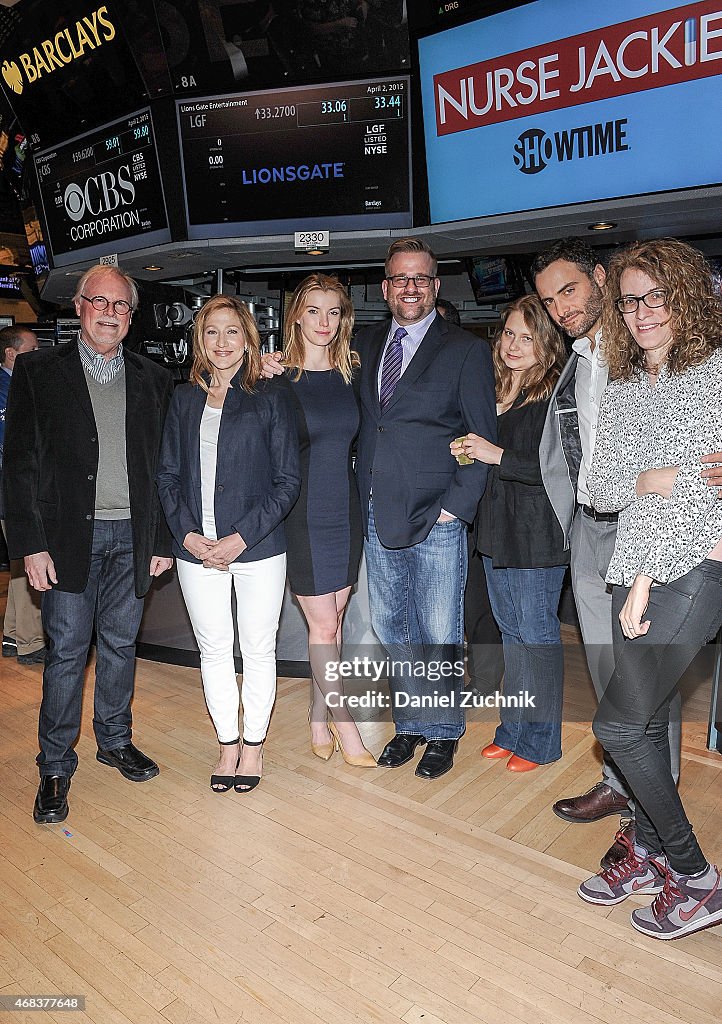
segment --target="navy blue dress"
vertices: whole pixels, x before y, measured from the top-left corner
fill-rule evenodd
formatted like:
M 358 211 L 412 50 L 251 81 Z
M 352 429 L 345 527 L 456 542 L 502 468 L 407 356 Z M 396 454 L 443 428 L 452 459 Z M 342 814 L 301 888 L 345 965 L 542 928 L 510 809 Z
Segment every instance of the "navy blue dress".
M 292 379 L 297 371 L 287 371 L 286 379 L 293 395 L 297 418 L 302 479 L 300 496 L 286 520 L 288 578 L 292 593 L 303 596 L 315 596 L 334 592 L 356 583 L 362 548 L 362 532 L 359 497 L 351 456 L 352 445 L 359 428 L 360 414 L 353 386 L 347 385 L 338 370 L 303 371 L 298 382 Z

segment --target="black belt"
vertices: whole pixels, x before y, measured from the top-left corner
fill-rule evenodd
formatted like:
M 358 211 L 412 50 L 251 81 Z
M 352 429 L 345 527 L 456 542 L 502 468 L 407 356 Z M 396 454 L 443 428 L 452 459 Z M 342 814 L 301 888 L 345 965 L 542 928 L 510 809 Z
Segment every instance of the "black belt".
M 618 512 L 608 513 L 602 513 L 587 505 L 581 505 L 582 514 L 596 521 L 610 523 L 616 523 L 618 520 Z

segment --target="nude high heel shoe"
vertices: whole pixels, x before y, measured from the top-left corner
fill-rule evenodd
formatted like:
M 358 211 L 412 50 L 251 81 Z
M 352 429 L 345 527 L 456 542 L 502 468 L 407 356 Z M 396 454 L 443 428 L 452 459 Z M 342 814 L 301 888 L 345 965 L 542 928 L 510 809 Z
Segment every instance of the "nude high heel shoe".
M 341 753 L 345 763 L 351 766 L 368 768 L 377 767 L 377 762 L 373 755 L 366 749 L 362 755 L 353 755 L 347 754 L 343 747 L 339 733 L 334 722 L 329 721 L 328 727 L 334 741 L 335 746 Z
M 329 761 L 335 751 L 335 742 L 332 736 L 328 743 L 320 744 L 314 744 L 312 737 L 311 742 L 311 748 L 314 755 L 325 761 Z M 308 717 L 309 729 L 311 725 L 312 708 L 309 708 Z

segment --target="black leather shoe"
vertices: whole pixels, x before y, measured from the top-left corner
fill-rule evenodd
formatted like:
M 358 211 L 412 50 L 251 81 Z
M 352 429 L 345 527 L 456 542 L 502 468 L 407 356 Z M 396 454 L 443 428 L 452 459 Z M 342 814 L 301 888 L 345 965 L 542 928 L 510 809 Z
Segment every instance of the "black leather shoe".
M 118 769 L 123 776 L 133 782 L 144 782 L 158 775 L 159 771 L 158 765 L 135 747 L 131 742 L 126 745 L 112 750 L 97 750 L 96 759 L 101 763 Z
M 426 750 L 415 771 L 416 776 L 427 779 L 435 779 L 450 771 L 453 766 L 454 757 L 458 744 L 458 740 L 433 740 L 428 742 Z
M 426 742 L 425 737 L 418 735 L 397 734 L 387 744 L 377 761 L 378 766 L 393 768 L 399 767 L 411 760 L 417 746 Z
M 33 818 L 36 823 L 57 823 L 65 820 L 69 812 L 67 796 L 70 785 L 70 776 L 55 776 L 47 775 L 42 776 L 36 797 L 33 812 Z
M 45 663 L 47 650 L 44 646 L 38 650 L 28 654 L 18 654 L 17 659 L 18 663 L 26 665 L 40 665 Z

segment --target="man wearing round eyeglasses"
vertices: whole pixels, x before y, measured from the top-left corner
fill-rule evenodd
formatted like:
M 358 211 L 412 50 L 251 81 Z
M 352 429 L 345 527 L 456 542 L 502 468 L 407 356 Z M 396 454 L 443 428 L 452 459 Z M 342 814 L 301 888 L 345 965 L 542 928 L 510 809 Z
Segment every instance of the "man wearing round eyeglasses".
M 170 538 L 160 508 L 155 483 L 156 460 L 173 381 L 166 370 L 122 347 L 139 299 L 134 281 L 115 267 L 95 266 L 81 277 L 73 303 L 81 323 L 77 343 L 27 354 L 13 372 L 6 428 L 4 472 L 8 545 L 12 558 L 23 558 L 30 585 L 42 594 L 42 619 L 49 640 L 40 713 L 38 765 L 41 779 L 34 807 L 35 822 L 62 822 L 68 815 L 68 791 L 78 760 L 74 747 L 79 734 L 85 665 L 93 631 L 97 634 L 93 729 L 98 746 L 97 761 L 115 768 L 128 780 L 141 783 L 158 775 L 158 766 L 132 743 L 130 704 L 134 685 L 135 641 L 150 580 L 170 567 Z

